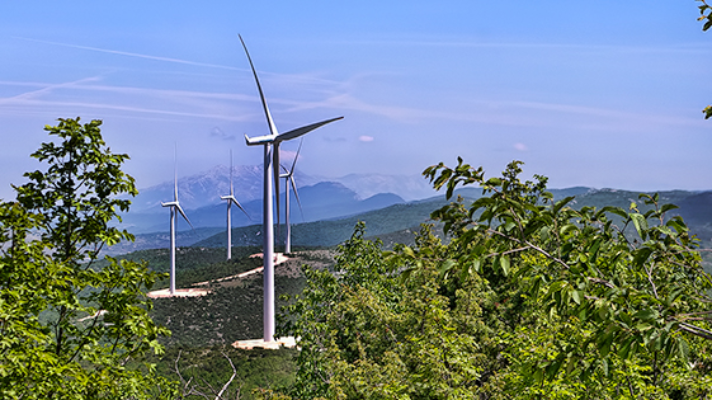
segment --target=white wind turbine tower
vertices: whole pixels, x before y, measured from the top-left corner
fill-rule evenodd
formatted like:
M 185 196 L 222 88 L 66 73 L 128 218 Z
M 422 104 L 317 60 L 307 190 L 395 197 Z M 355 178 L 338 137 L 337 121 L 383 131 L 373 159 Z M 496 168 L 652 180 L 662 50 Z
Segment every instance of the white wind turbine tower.
M 291 236 L 290 213 L 291 212 L 290 205 L 290 198 L 289 191 L 290 183 L 293 190 L 302 215 L 302 220 L 304 219 L 303 215 L 303 211 L 299 197 L 296 184 L 293 176 L 297 160 L 302 146 L 301 140 L 299 147 L 292 164 L 291 169 L 287 170 L 282 166 L 285 171 L 286 172 L 279 177 L 285 179 L 285 221 L 286 227 L 285 250 L 286 255 L 291 253 Z
M 161 202 L 162 207 L 170 207 L 170 294 L 175 295 L 175 228 L 177 216 L 175 215 L 177 210 L 193 229 L 193 227 L 179 203 L 178 198 L 177 176 L 175 154 L 174 152 L 174 201 L 165 203 Z
M 227 260 L 231 260 L 231 206 L 233 203 L 243 211 L 249 219 L 249 216 L 244 208 L 239 203 L 234 196 L 232 174 L 233 170 L 232 159 L 232 151 L 230 151 L 230 194 L 225 196 L 221 196 L 220 198 L 227 201 Z
M 283 141 L 287 141 L 301 136 L 328 123 L 344 118 L 339 117 L 312 124 L 279 134 L 276 128 L 270 113 L 255 69 L 248 51 L 243 39 L 239 37 L 245 51 L 253 73 L 269 128 L 271 134 L 252 138 L 245 135 L 247 146 L 264 145 L 263 220 L 263 250 L 264 272 L 264 302 L 263 341 L 268 342 L 274 341 L 275 323 L 274 268 L 274 242 L 273 219 L 273 208 L 272 204 L 273 198 L 272 179 L 274 179 L 276 189 L 277 213 L 279 219 L 279 144 Z

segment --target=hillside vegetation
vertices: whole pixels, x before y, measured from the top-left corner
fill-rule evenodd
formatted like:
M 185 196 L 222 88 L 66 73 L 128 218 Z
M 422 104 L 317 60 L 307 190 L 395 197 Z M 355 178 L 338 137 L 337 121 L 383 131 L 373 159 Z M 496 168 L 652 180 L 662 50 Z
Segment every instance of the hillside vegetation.
M 164 344 L 197 347 L 209 345 L 230 344 L 236 341 L 261 337 L 262 329 L 263 289 L 262 284 L 263 274 L 259 272 L 240 279 L 234 275 L 262 267 L 261 257 L 250 257 L 260 250 L 255 247 L 233 247 L 233 260 L 225 261 L 225 249 L 198 247 L 187 247 L 177 250 L 176 284 L 180 288 L 202 287 L 212 292 L 202 297 L 153 298 L 152 318 L 158 323 L 166 326 L 172 331 L 172 335 L 161 339 Z M 275 287 L 277 295 L 293 295 L 302 291 L 305 281 L 300 267 L 306 263 L 318 269 L 329 268 L 333 263 L 333 251 L 297 249 L 286 262 L 275 265 Z M 136 252 L 117 257 L 117 259 L 148 263 L 148 267 L 157 272 L 167 272 L 169 255 L 167 249 L 155 249 Z M 154 291 L 168 287 L 167 278 L 157 282 Z M 278 299 L 278 308 L 287 302 Z
M 262 238 L 259 225 L 233 229 L 233 243 L 240 244 L 232 249 L 233 259 L 225 262 L 225 232 L 220 232 L 189 247 L 180 247 L 177 251 L 178 264 L 177 281 L 179 287 L 192 287 L 201 282 L 207 282 L 212 292 L 206 296 L 194 298 L 166 298 L 154 300 L 151 315 L 157 323 L 167 326 L 172 332 L 172 336 L 161 339 L 168 349 L 167 354 L 158 361 L 159 369 L 164 376 L 176 379 L 174 362 L 179 350 L 186 365 L 190 366 L 190 373 L 215 385 L 223 384 L 232 371 L 221 351 L 235 358 L 237 365 L 244 371 L 262 370 L 264 382 L 245 372 L 243 376 L 243 396 L 247 388 L 268 385 L 273 388 L 291 385 L 295 366 L 292 352 L 257 352 L 265 356 L 254 357 L 232 351 L 230 344 L 237 340 L 252 339 L 262 336 L 262 273 L 243 278 L 215 282 L 220 278 L 235 275 L 261 266 L 261 259 L 248 257 L 261 251 Z M 419 223 L 429 221 L 431 211 L 450 203 L 438 198 L 425 201 L 396 205 L 347 218 L 294 225 L 295 257 L 287 263 L 276 267 L 276 294 L 293 296 L 304 289 L 306 281 L 299 268 L 303 263 L 323 269 L 333 265 L 333 251 L 327 249 L 348 239 L 358 221 L 365 221 L 367 238 L 383 240 L 385 250 L 393 248 L 397 242 L 410 246 L 414 245 Z M 610 190 L 593 191 L 583 188 L 573 188 L 567 191 L 554 191 L 554 196 L 560 198 L 569 195 L 577 195 L 570 205 L 577 210 L 591 206 L 600 208 L 611 204 L 626 209 L 634 202 L 639 202 L 637 192 Z M 703 219 L 707 214 L 701 213 L 702 218 L 695 218 L 694 210 L 704 207 L 709 197 L 682 191 L 661 192 L 661 201 L 684 204 L 683 208 L 669 212 L 683 214 L 704 234 L 711 224 Z M 137 261 L 145 260 L 153 270 L 165 273 L 168 269 L 168 249 L 155 249 L 138 251 L 119 257 Z M 480 189 L 468 189 L 459 191 L 466 204 L 479 198 Z M 435 235 L 442 236 L 442 224 L 436 224 Z M 280 298 L 278 308 L 290 303 Z M 158 287 L 167 287 L 167 281 L 160 281 Z M 639 208 L 643 213 L 648 207 L 640 203 Z M 196 354 L 206 354 L 202 360 Z

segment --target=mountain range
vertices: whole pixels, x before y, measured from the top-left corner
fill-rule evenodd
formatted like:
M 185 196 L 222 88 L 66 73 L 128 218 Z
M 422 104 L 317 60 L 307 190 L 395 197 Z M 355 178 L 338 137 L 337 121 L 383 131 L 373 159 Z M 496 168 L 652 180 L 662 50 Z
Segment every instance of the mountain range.
M 419 175 L 354 174 L 336 178 L 331 178 L 306 174 L 297 169 L 294 177 L 301 195 L 302 187 L 315 185 L 321 182 L 331 182 L 340 184 L 353 192 L 357 200 L 366 199 L 382 193 L 393 193 L 401 197 L 407 202 L 434 196 L 436 193 L 426 179 Z M 219 198 L 230 192 L 230 167 L 219 165 L 207 171 L 178 179 L 179 200 L 185 211 L 223 203 Z M 262 199 L 263 183 L 263 170 L 261 165 L 249 166 L 233 166 L 232 174 L 235 196 L 241 204 Z M 132 200 L 131 211 L 140 213 L 160 211 L 160 203 L 173 200 L 174 181 L 169 180 L 160 184 L 139 190 L 139 194 Z
M 291 222 L 303 227 L 295 227 L 294 243 L 328 245 L 342 241 L 352 228 L 355 221 L 367 219 L 379 225 L 376 235 L 416 226 L 427 219 L 430 212 L 444 204 L 444 197 L 433 190 L 425 178 L 418 176 L 395 176 L 380 174 L 351 174 L 335 180 L 322 181 L 319 177 L 307 175 L 297 170 L 295 174 L 302 209 L 298 208 L 297 197 L 291 192 Z M 226 205 L 219 197 L 230 192 L 230 172 L 228 167 L 218 166 L 206 172 L 182 178 L 178 182 L 180 202 L 191 220 L 194 230 L 179 217 L 178 226 L 178 246 L 187 246 L 225 231 Z M 159 204 L 173 199 L 173 182 L 169 181 L 152 187 L 140 190 L 140 194 L 132 200 L 131 211 L 122 215 L 121 226 L 138 235 L 137 241 L 126 250 L 161 247 L 168 239 L 168 212 Z M 236 207 L 232 207 L 232 224 L 234 228 L 251 227 L 248 233 L 234 233 L 245 238 L 257 235 L 262 221 L 262 166 L 235 166 L 232 171 L 235 194 L 247 212 L 247 216 Z M 677 204 L 681 207 L 671 213 L 683 216 L 693 230 L 702 240 L 709 241 L 712 237 L 712 192 L 667 191 L 660 192 L 661 202 Z M 572 207 L 613 205 L 627 209 L 633 201 L 640 203 L 637 192 L 612 189 L 596 189 L 585 187 L 573 187 L 564 189 L 549 189 L 556 198 L 575 196 Z M 469 199 L 475 199 L 483 195 L 481 189 L 472 187 L 457 189 L 457 194 Z M 334 236 L 327 240 L 318 237 L 317 226 L 327 230 L 322 234 Z M 303 225 L 319 221 L 338 221 L 334 224 Z M 254 237 L 244 244 L 254 244 Z M 337 233 L 331 225 L 339 226 Z M 284 223 L 283 213 L 280 222 Z
M 299 198 L 303 207 L 300 212 L 296 196 L 290 191 L 291 210 L 290 217 L 292 223 L 298 223 L 337 218 L 382 208 L 392 205 L 406 202 L 400 196 L 390 193 L 383 193 L 361 200 L 355 192 L 338 183 L 332 182 L 322 182 L 315 185 L 299 188 Z M 168 232 L 168 212 L 160 207 L 142 212 L 130 212 L 122 215 L 122 227 L 127 229 L 133 233 Z M 226 203 L 224 202 L 187 210 L 185 211 L 194 228 L 224 227 L 226 223 Z M 232 223 L 233 227 L 261 224 L 263 207 L 262 199 L 241 203 L 247 214 L 232 206 Z M 177 231 L 191 230 L 189 226 L 184 220 L 178 219 Z M 181 204 L 183 203 L 182 194 L 179 194 Z M 280 223 L 285 221 L 283 212 Z M 284 202 L 282 197 L 282 208 Z
M 383 237 L 387 242 L 407 241 L 419 224 L 428 221 L 431 212 L 447 203 L 443 194 L 426 199 L 408 202 L 394 194 L 379 194 L 361 201 L 355 192 L 338 183 L 324 182 L 300 188 L 300 197 L 304 206 L 304 220 L 295 204 L 293 211 L 293 244 L 300 246 L 332 246 L 350 237 L 356 221 L 366 221 L 368 234 Z M 712 248 L 712 192 L 694 192 L 677 190 L 660 192 L 660 203 L 675 203 L 679 208 L 668 212 L 668 216 L 679 215 L 683 217 L 693 233 L 697 234 L 702 248 Z M 184 223 L 177 235 L 178 246 L 221 247 L 225 245 L 225 203 L 193 209 L 187 213 L 196 226 L 193 231 Z M 137 235 L 134 243 L 123 243 L 106 250 L 106 254 L 121 254 L 142 249 L 163 248 L 168 247 L 168 214 L 164 209 L 157 213 L 133 213 L 125 216 L 125 226 L 136 222 L 136 226 L 128 229 Z M 585 187 L 573 187 L 564 189 L 550 189 L 556 200 L 575 195 L 569 205 L 576 209 L 586 206 L 600 208 L 611 205 L 627 209 L 635 201 L 643 213 L 647 209 L 638 198 L 639 192 L 611 189 L 596 189 Z M 249 219 L 233 207 L 233 246 L 261 245 L 261 200 L 255 200 L 244 204 L 252 219 Z M 455 196 L 463 197 L 466 204 L 482 196 L 482 190 L 474 187 L 456 189 Z M 133 228 L 141 226 L 148 227 L 142 230 Z
M 414 176 L 374 174 L 353 174 L 334 179 L 315 177 L 296 170 L 295 176 L 302 208 L 300 212 L 296 196 L 291 192 L 291 219 L 295 223 L 342 217 L 430 196 L 436 193 L 422 176 Z M 220 165 L 202 173 L 180 178 L 178 182 L 179 200 L 194 228 L 223 226 L 225 222 L 225 202 L 219 198 L 230 192 L 230 168 Z M 132 199 L 131 211 L 122 214 L 122 226 L 134 233 L 162 232 L 168 229 L 168 212 L 161 207 L 161 203 L 173 200 L 174 185 L 171 180 L 139 191 L 139 195 Z M 235 227 L 261 223 L 262 214 L 263 166 L 234 166 L 232 172 L 235 196 L 247 212 L 247 216 L 233 206 L 232 222 Z M 179 218 L 178 230 L 187 230 L 191 227 Z M 280 201 L 284 202 L 283 193 Z

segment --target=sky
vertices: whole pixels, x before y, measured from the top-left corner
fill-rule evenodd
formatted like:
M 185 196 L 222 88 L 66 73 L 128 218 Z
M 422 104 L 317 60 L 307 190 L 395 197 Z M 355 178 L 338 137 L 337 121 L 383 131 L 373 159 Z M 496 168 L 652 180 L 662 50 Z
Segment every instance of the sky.
M 712 190 L 712 120 L 705 122 L 701 110 L 712 101 L 707 75 L 712 61 L 712 32 L 703 32 L 695 0 L 573 2 L 560 0 L 509 2 L 486 0 L 441 1 L 264 1 L 126 1 L 65 1 L 1 2 L 0 16 L 0 199 L 14 197 L 10 185 L 23 183 L 22 173 L 42 167 L 28 156 L 49 138 L 43 128 L 61 118 L 101 119 L 103 136 L 113 151 L 131 155 L 126 167 L 141 189 L 172 179 L 175 147 L 178 176 L 193 175 L 228 162 L 231 149 L 235 165 L 256 165 L 262 163 L 262 148 L 245 146 L 244 135 L 259 136 L 269 133 L 255 83 L 237 35 L 241 34 L 247 44 L 276 124 L 281 132 L 333 117 L 345 118 L 306 135 L 297 168 L 304 173 L 331 178 L 356 173 L 416 175 L 436 163 L 456 164 L 458 155 L 473 166 L 483 166 L 489 176 L 499 174 L 511 160 L 523 160 L 525 176 L 548 175 L 550 188 L 582 186 L 636 190 Z M 294 155 L 299 141 L 282 144 L 283 160 Z

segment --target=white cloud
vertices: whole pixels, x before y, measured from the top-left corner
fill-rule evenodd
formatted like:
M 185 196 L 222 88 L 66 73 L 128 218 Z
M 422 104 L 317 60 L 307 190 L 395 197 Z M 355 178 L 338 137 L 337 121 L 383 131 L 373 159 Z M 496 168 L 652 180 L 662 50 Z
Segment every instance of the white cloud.
M 362 142 L 371 142 L 375 139 L 371 136 L 363 135 L 359 137 L 358 140 Z
M 515 143 L 513 146 L 515 150 L 522 152 L 528 151 L 528 147 L 524 144 L 522 143 Z

